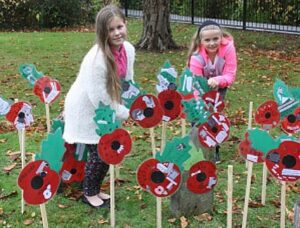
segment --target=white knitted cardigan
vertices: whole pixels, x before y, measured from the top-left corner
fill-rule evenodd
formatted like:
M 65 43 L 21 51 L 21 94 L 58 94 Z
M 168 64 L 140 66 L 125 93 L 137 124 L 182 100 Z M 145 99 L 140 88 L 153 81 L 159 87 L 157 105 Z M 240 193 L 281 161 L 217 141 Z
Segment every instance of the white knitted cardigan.
M 116 117 L 119 119 L 124 120 L 129 117 L 129 110 L 123 105 L 117 102 L 113 102 L 107 91 L 106 85 L 107 77 L 107 71 L 103 53 L 97 44 L 91 48 L 82 61 L 79 73 L 75 81 L 66 96 L 65 100 L 64 113 L 65 125 L 63 137 L 66 142 L 71 144 L 75 143 L 94 144 L 98 144 L 99 138 L 95 131 L 97 127 L 93 119 L 95 115 L 95 111 L 98 107 L 100 101 L 106 105 L 110 105 L 110 107 L 116 111 Z M 135 49 L 129 42 L 125 41 L 124 44 L 127 57 L 127 69 L 126 80 L 133 80 L 134 70 L 133 72 L 133 67 L 135 56 Z

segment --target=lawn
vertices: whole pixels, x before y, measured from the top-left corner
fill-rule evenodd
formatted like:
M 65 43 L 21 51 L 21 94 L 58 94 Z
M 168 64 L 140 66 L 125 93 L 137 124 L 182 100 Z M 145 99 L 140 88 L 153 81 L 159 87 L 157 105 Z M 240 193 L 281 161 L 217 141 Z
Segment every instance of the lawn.
M 272 98 L 272 88 L 274 80 L 278 78 L 291 86 L 300 87 L 300 36 L 237 30 L 229 30 L 235 38 L 238 55 L 238 69 L 237 80 L 227 93 L 226 108 L 225 112 L 232 124 L 229 140 L 222 145 L 221 152 L 222 163 L 218 165 L 218 184 L 215 188 L 214 210 L 209 221 L 199 217 L 186 217 L 188 227 L 226 227 L 226 215 L 227 165 L 234 165 L 234 187 L 233 191 L 234 204 L 233 225 L 238 228 L 241 224 L 247 174 L 244 161 L 237 152 L 237 147 L 247 128 L 248 108 L 249 102 L 253 101 L 254 110 L 263 102 Z M 93 31 L 81 29 L 80 31 L 48 32 L 0 32 L 0 96 L 6 99 L 11 98 L 27 101 L 32 104 L 35 122 L 26 132 L 26 142 L 27 162 L 32 153 L 40 152 L 40 143 L 46 136 L 46 128 L 45 107 L 33 93 L 26 81 L 22 79 L 17 68 L 23 63 L 34 63 L 38 70 L 58 80 L 62 87 L 62 95 L 50 106 L 51 118 L 56 117 L 63 109 L 64 96 L 75 79 L 82 59 L 95 40 L 95 36 Z M 151 156 L 150 140 L 148 130 L 143 129 L 128 121 L 125 127 L 130 132 L 134 139 L 132 152 L 123 162 L 120 170 L 121 177 L 125 180 L 116 186 L 116 227 L 155 227 L 156 206 L 154 197 L 139 188 L 136 179 L 136 169 L 141 162 Z M 20 157 L 7 155 L 13 152 L 19 151 L 18 133 L 1 117 L 0 125 L 0 225 L 4 227 L 41 227 L 41 219 L 39 207 L 27 206 L 24 214 L 20 214 L 20 191 L 16 183 L 21 165 Z M 46 204 L 49 227 L 90 227 L 109 226 L 109 209 L 94 210 L 82 203 L 79 199 L 81 193 L 78 185 L 73 185 L 61 193 L 56 195 L 51 201 Z M 187 51 L 192 34 L 197 30 L 196 26 L 183 24 L 171 24 L 175 41 L 184 48 L 177 50 L 173 50 L 162 53 L 137 50 L 135 68 L 135 80 L 147 92 L 155 93 L 156 76 L 165 60 L 169 60 L 180 74 L 185 66 Z M 279 227 L 280 221 L 280 184 L 273 178 L 268 178 L 267 189 L 267 198 L 265 207 L 260 205 L 262 170 L 262 164 L 254 164 L 250 197 L 252 202 L 249 207 L 248 220 L 249 227 Z M 300 191 L 300 182 L 294 185 L 288 186 L 286 201 L 287 214 L 286 221 L 286 227 L 292 227 L 293 207 Z M 164 198 L 163 203 L 163 227 L 180 227 L 182 221 L 178 218 L 174 219 L 169 208 L 169 198 Z M 142 20 L 130 20 L 128 24 L 129 36 L 129 41 L 136 44 L 142 32 Z M 167 140 L 171 139 L 176 135 L 180 135 L 180 124 L 179 120 L 168 125 Z M 160 139 L 161 127 L 157 125 L 155 129 L 157 143 Z M 270 133 L 274 135 L 280 134 L 278 129 Z M 17 163 L 10 171 L 4 171 L 14 164 Z

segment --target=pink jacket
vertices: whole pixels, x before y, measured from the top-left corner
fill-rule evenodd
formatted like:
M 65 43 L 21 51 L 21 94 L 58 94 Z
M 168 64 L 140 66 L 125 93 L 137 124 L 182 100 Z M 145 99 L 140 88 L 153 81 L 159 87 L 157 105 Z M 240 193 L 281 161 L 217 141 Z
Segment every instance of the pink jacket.
M 223 38 L 223 39 L 217 54 L 215 60 L 214 66 L 212 66 L 204 47 L 200 45 L 197 51 L 193 53 L 190 59 L 189 63 L 189 67 L 191 71 L 194 75 L 201 76 L 208 78 L 213 77 L 217 80 L 219 84 L 219 88 L 229 87 L 234 82 L 236 75 L 237 65 L 237 61 L 236 52 L 234 44 L 233 39 L 229 37 Z

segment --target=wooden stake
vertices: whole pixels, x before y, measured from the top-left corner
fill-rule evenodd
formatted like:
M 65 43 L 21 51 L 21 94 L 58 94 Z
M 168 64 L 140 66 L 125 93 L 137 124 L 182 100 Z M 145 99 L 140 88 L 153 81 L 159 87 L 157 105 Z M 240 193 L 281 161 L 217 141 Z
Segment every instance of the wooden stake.
M 186 134 L 186 119 L 185 118 L 181 118 L 181 124 L 182 132 L 182 136 L 185 136 Z
M 263 164 L 263 168 L 262 183 L 262 189 L 261 198 L 261 202 L 264 206 L 265 205 L 266 197 L 266 193 L 267 177 L 267 167 L 265 161 Z
M 248 130 L 252 129 L 252 117 L 253 107 L 253 103 L 251 100 L 249 104 L 248 120 L 248 128 L 247 128 Z M 248 160 L 245 161 L 246 169 L 248 166 Z
M 166 141 L 166 134 L 167 122 L 163 121 L 162 122 L 162 129 L 161 144 L 161 153 L 163 152 Z
M 227 195 L 228 199 L 227 204 L 227 228 L 231 228 L 232 226 L 232 204 L 233 186 L 233 167 L 234 166 L 230 165 L 228 167 L 228 186 Z
M 22 170 L 25 166 L 26 164 L 25 155 L 26 157 L 25 152 L 25 127 L 24 129 L 18 130 L 19 141 L 21 157 L 21 162 Z M 23 214 L 25 210 L 25 204 L 23 196 L 23 190 L 21 190 L 21 213 Z
M 120 177 L 120 164 L 119 164 L 115 166 L 115 171 L 116 179 L 118 180 L 122 179 Z
M 110 221 L 111 227 L 115 227 L 115 191 L 114 174 L 114 165 L 110 165 Z
M 46 121 L 47 127 L 47 131 L 49 134 L 51 130 L 50 119 L 50 115 L 49 104 L 47 103 L 45 103 L 46 115 Z
M 281 188 L 281 204 L 280 211 L 281 209 L 280 224 L 280 228 L 285 228 L 285 206 L 286 190 L 286 182 L 284 181 L 280 182 L 282 183 Z
M 42 216 L 43 228 L 48 228 L 48 223 L 46 209 L 45 204 L 41 204 L 40 206 L 41 216 Z
M 150 130 L 151 145 L 153 157 L 155 158 L 156 150 L 155 139 L 154 132 L 154 128 L 153 127 L 148 129 Z
M 155 227 L 160 228 L 162 227 L 162 199 L 160 197 L 156 197 L 156 207 L 157 221 L 156 219 L 157 223 L 157 226 Z
M 253 162 L 249 161 L 248 164 L 248 170 L 246 191 L 244 205 L 243 217 L 242 228 L 246 228 L 247 220 L 248 206 L 249 202 L 250 190 L 251 184 L 252 170 L 253 166 Z

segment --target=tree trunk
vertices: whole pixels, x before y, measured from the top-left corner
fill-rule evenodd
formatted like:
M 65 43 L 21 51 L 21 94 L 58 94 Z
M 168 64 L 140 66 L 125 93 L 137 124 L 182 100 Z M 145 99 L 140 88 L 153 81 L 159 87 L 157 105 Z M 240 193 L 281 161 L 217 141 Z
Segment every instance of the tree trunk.
M 164 51 L 167 49 L 174 49 L 178 47 L 173 40 L 172 35 L 169 18 L 170 14 L 170 0 L 143 0 L 143 33 L 140 41 L 136 44 L 136 48 L 143 49 L 151 50 Z
M 170 205 L 172 213 L 177 217 L 184 216 L 188 216 L 199 215 L 206 212 L 211 212 L 213 208 L 213 190 L 205 194 L 196 194 L 189 191 L 186 186 L 186 182 L 188 177 L 188 171 L 185 171 L 182 175 L 182 179 L 180 187 L 175 194 L 171 195 L 171 201 Z M 200 144 L 197 137 L 197 127 L 193 127 L 190 134 L 192 141 L 197 148 L 199 148 Z M 213 153 L 214 149 L 202 149 L 204 156 L 205 160 L 213 160 Z

